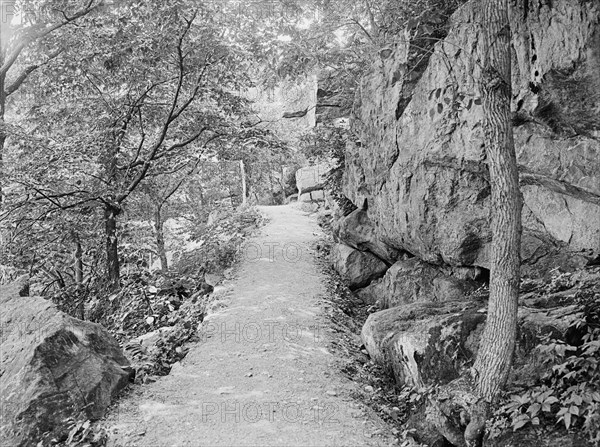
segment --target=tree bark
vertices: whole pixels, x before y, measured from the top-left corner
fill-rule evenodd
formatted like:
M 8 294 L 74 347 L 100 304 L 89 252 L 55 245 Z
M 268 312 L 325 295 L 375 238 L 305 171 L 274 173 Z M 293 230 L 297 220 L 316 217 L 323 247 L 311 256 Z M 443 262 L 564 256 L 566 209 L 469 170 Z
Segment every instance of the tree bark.
M 83 252 L 81 243 L 78 237 L 75 235 L 75 248 L 74 259 L 75 281 L 77 289 L 81 289 L 83 284 Z
M 2 178 L 3 174 L 2 170 L 3 166 L 4 151 L 6 139 L 6 134 L 4 130 L 0 128 L 0 178 Z M 0 127 L 4 126 L 4 105 L 3 103 L 0 107 L 1 108 L 0 113 Z M 0 182 L 0 210 L 4 201 L 4 193 L 3 188 Z M 0 102 L 4 103 L 4 96 L 0 91 Z M 0 88 L 2 88 L 2 82 L 0 82 Z
M 120 266 L 118 252 L 117 221 L 117 217 L 120 213 L 121 209 L 117 206 L 106 204 L 104 211 L 105 226 L 107 267 L 107 277 L 110 290 L 117 290 L 120 286 Z
M 3 167 L 3 160 L 6 137 L 6 133 L 3 128 L 5 122 L 6 100 L 5 85 L 6 79 L 6 75 L 0 73 L 0 179 L 3 175 L 2 169 Z M 0 66 L 4 65 L 5 57 L 5 51 L 2 47 L 3 43 L 1 33 L 0 31 Z M 4 201 L 4 197 L 2 185 L 0 183 L 0 209 Z
M 243 160 L 240 160 L 240 167 L 242 186 L 242 205 L 246 205 L 247 203 L 247 186 L 246 179 L 245 166 Z
M 83 294 L 81 293 L 83 289 L 83 252 L 81 243 L 78 236 L 74 233 L 75 245 L 74 262 L 75 278 L 76 288 L 77 292 L 78 306 L 77 306 L 78 318 L 85 321 L 85 307 Z
M 166 253 L 164 235 L 164 224 L 162 218 L 162 207 L 156 207 L 154 221 L 157 252 L 160 260 L 161 270 L 165 273 L 168 269 L 168 261 Z
M 286 197 L 285 182 L 285 170 L 283 165 L 280 165 L 280 170 L 281 178 L 279 182 L 280 183 L 282 199 L 282 204 L 286 204 L 286 200 L 287 196 Z
M 491 187 L 491 227 L 492 239 L 490 293 L 487 321 L 476 360 L 472 370 L 477 401 L 472 411 L 471 420 L 465 432 L 465 440 L 468 446 L 480 446 L 484 435 L 485 422 L 489 417 L 492 402 L 506 383 L 512 363 L 517 327 L 518 292 L 520 273 L 520 251 L 522 198 L 519 187 L 519 178 L 513 138 L 510 106 L 512 94 L 511 83 L 511 38 L 507 0 L 482 0 L 483 71 L 482 80 L 485 140 Z

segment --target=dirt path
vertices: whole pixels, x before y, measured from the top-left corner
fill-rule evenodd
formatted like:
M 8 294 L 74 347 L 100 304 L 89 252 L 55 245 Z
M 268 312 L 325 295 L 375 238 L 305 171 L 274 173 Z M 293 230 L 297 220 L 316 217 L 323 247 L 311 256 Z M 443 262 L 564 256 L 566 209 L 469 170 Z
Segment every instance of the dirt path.
M 225 284 L 220 292 L 226 306 L 205 319 L 201 333 L 202 341 L 192 348 L 182 364 L 174 367 L 170 375 L 124 399 L 108 420 L 115 433 L 109 446 L 385 446 L 392 444 L 385 424 L 350 397 L 355 384 L 339 374 L 336 364 L 340 359 L 328 349 L 330 333 L 327 319 L 322 315 L 319 300 L 324 294 L 323 278 L 314 260 L 311 247 L 319 231 L 314 221 L 293 205 L 261 208 L 270 220 L 259 236 L 248 243 L 235 280 Z

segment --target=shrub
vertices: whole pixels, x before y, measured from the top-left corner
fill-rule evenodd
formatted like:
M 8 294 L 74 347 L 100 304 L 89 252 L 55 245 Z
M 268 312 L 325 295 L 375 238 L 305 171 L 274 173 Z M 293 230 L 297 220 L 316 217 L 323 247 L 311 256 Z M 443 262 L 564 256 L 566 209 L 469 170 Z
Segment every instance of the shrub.
M 583 290 L 580 297 L 581 311 L 581 318 L 575 321 L 567 333 L 571 334 L 568 341 L 573 344 L 554 339 L 547 339 L 537 347 L 539 353 L 546 357 L 545 362 L 551 365 L 551 369 L 534 383 L 526 391 L 509 395 L 497 412 L 490 428 L 490 437 L 497 437 L 504 431 L 510 428 L 514 431 L 530 426 L 549 425 L 557 424 L 567 430 L 576 430 L 583 434 L 593 445 L 600 445 L 600 296 L 592 290 Z

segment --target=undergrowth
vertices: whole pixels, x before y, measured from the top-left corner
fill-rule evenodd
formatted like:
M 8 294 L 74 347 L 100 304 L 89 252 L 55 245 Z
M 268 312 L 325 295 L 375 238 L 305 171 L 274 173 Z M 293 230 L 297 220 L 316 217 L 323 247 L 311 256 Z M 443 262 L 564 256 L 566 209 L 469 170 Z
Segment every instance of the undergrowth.
M 508 393 L 495 414 L 489 426 L 489 437 L 495 439 L 510 431 L 514 432 L 531 427 L 543 427 L 577 433 L 596 446 L 600 444 L 600 285 L 596 283 L 578 290 L 576 296 L 580 311 L 580 315 L 568 330 L 567 342 L 547 337 L 536 347 L 536 354 L 540 356 L 547 367 L 547 372 L 540 376 L 532 379 L 525 389 Z M 555 291 L 560 291 L 572 286 L 572 278 L 568 274 L 555 277 L 548 286 Z
M 262 217 L 253 207 L 234 210 L 223 210 L 214 222 L 194 224 L 189 230 L 192 248 L 175 254 L 173 265 L 167 272 L 151 271 L 142 263 L 122 276 L 121 288 L 117 292 L 107 293 L 101 284 L 89 284 L 85 288 L 69 287 L 62 289 L 50 297 L 61 310 L 75 317 L 102 324 L 120 343 L 135 372 L 135 383 L 145 383 L 154 381 L 155 377 L 168 374 L 172 366 L 187 355 L 190 342 L 198 341 L 198 328 L 211 307 L 213 286 L 207 284 L 206 275 L 220 276 L 241 257 L 244 240 L 262 225 Z M 106 445 L 107 437 L 106 431 L 99 423 L 89 421 L 83 413 L 80 417 L 65 421 L 65 435 L 59 440 L 55 434 L 47 433 L 38 446 L 99 447 Z

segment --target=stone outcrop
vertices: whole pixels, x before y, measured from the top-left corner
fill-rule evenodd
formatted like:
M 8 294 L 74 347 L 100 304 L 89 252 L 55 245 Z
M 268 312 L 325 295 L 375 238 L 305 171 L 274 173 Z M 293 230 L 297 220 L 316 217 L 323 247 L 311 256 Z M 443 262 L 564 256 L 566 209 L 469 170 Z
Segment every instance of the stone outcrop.
M 371 314 L 363 327 L 362 338 L 370 357 L 393 374 L 398 384 L 420 387 L 436 384 L 448 393 L 447 403 L 462 399 L 458 387 L 475 357 L 486 320 L 487 304 L 479 288 L 489 277 L 491 243 L 490 224 L 491 197 L 483 125 L 484 117 L 481 95 L 481 2 L 469 0 L 452 15 L 447 37 L 437 43 L 427 63 L 410 67 L 409 38 L 398 36 L 397 43 L 374 59 L 356 95 L 351 127 L 357 138 L 347 144 L 343 185 L 344 193 L 359 209 L 334 225 L 336 240 L 366 253 L 373 253 L 391 265 L 383 277 L 354 292 L 364 302 L 384 310 Z M 510 1 L 513 56 L 513 129 L 523 198 L 522 271 L 528 280 L 549 276 L 555 267 L 574 271 L 600 260 L 600 2 L 584 0 L 555 0 L 548 2 Z M 550 294 L 543 287 L 531 296 L 523 291 L 520 298 L 518 337 L 511 380 L 524 384 L 542 376 L 550 367 L 534 349 L 545 336 L 570 342 L 579 309 L 573 305 L 574 290 Z M 417 413 L 416 433 L 433 430 L 425 415 L 432 407 Z M 431 440 L 439 440 L 440 433 L 451 443 L 453 434 L 437 425 Z
M 323 194 L 324 183 L 325 181 L 325 176 L 331 168 L 330 164 L 326 163 L 319 163 L 313 165 L 304 167 L 297 170 L 295 175 L 296 177 L 296 185 L 298 189 L 298 201 L 305 201 L 308 196 L 312 201 L 312 197 L 308 193 L 319 193 Z M 320 198 L 324 200 L 324 196 Z
M 373 280 L 383 276 L 387 268 L 386 264 L 378 258 L 372 254 L 367 252 L 362 252 L 346 245 L 342 244 L 336 244 L 332 247 L 331 256 L 331 262 L 336 270 L 347 283 L 351 289 L 355 289 L 367 286 Z
M 0 325 L 1 332 L 0 343 L 1 366 L 0 375 L 0 405 L 1 413 L 0 437 L 2 445 L 21 446 L 37 445 L 44 433 L 60 438 L 64 435 L 68 418 L 98 419 L 102 416 L 114 395 L 128 383 L 130 373 L 129 364 L 115 339 L 100 325 L 75 319 L 59 311 L 51 302 L 39 297 L 18 296 L 19 287 L 0 288 L 0 306 L 2 310 Z
M 382 284 L 382 278 L 373 281 L 367 286 L 363 288 L 358 289 L 354 291 L 354 295 L 360 299 L 364 304 L 375 305 L 379 308 L 384 308 L 383 303 L 383 299 L 385 295 L 385 291 Z
M 447 38 L 436 45 L 426 70 L 413 88 L 407 64 L 408 48 L 406 43 L 398 43 L 389 57 L 377 61 L 363 80 L 355 107 L 354 130 L 360 134 L 360 141 L 347 147 L 344 192 L 358 207 L 368 199 L 368 216 L 374 226 L 376 238 L 395 249 L 408 251 L 423 260 L 436 265 L 489 267 L 490 245 L 489 217 L 490 197 L 482 124 L 483 114 L 479 89 L 480 69 L 477 59 L 481 38 L 478 2 L 470 1 L 456 12 Z M 524 228 L 522 256 L 526 273 L 542 275 L 555 265 L 579 267 L 600 254 L 600 4 L 583 0 L 557 0 L 550 2 L 530 2 L 515 0 L 511 20 L 514 54 L 513 62 L 514 130 L 524 200 L 523 217 Z M 409 83 L 412 94 L 409 102 L 403 97 Z

